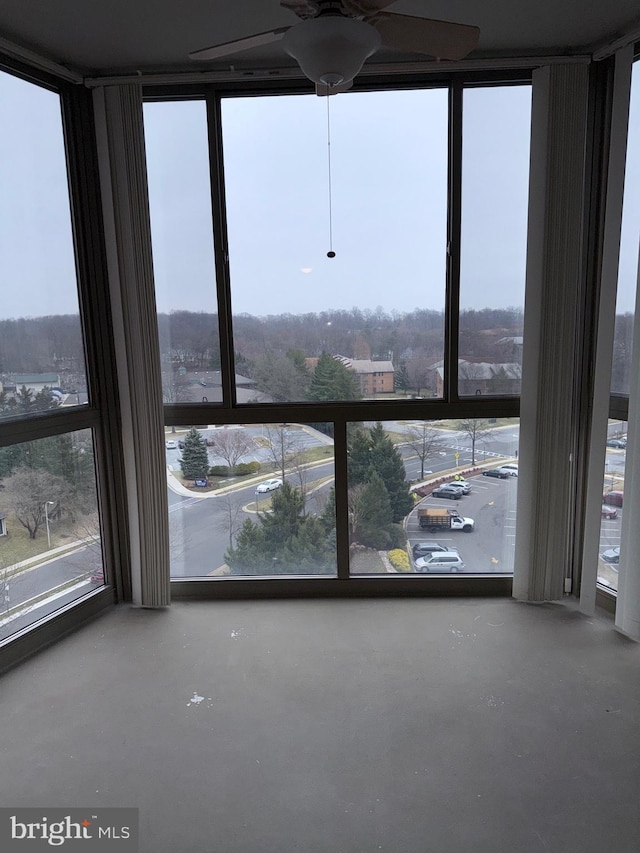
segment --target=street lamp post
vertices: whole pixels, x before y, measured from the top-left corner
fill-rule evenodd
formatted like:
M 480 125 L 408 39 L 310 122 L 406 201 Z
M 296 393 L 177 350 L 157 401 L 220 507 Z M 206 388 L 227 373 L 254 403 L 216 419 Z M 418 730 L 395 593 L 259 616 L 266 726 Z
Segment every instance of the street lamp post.
M 48 501 L 44 503 L 45 513 L 45 517 L 47 534 L 48 544 L 48 550 L 52 549 L 51 548 L 50 528 L 49 524 L 48 507 L 49 505 L 54 506 L 56 502 L 52 501 Z

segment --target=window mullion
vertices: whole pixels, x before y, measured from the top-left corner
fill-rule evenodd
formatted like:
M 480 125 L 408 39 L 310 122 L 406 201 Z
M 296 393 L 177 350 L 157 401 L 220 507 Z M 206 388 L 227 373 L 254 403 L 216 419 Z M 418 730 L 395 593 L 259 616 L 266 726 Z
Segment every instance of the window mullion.
M 459 313 L 461 222 L 462 186 L 462 84 L 456 82 L 449 89 L 449 147 L 448 170 L 448 222 L 447 245 L 447 271 L 445 301 L 444 371 L 444 402 L 458 401 L 458 368 Z

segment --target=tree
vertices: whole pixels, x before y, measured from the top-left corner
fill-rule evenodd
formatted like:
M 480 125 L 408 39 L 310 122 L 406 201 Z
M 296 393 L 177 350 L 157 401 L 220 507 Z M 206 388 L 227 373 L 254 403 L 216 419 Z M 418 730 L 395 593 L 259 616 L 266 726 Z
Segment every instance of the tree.
M 413 501 L 409 493 L 402 458 L 380 422 L 368 429 L 361 426 L 352 427 L 348 434 L 348 471 L 350 502 L 350 523 L 358 542 L 374 547 L 386 547 L 369 543 L 393 542 L 397 539 L 398 534 L 392 530 L 393 524 L 402 520 L 412 509 Z M 376 525 L 381 529 L 381 535 L 374 534 L 372 528 Z M 378 478 L 384 487 L 384 497 L 379 489 Z M 376 495 L 379 503 L 377 510 L 373 506 Z M 364 522 L 360 519 L 364 511 Z
M 227 493 L 219 496 L 216 500 L 217 505 L 222 511 L 218 523 L 218 530 L 228 533 L 229 543 L 229 549 L 233 548 L 234 539 L 240 530 L 243 511 L 242 505 L 233 494 Z
M 407 445 L 415 452 L 421 463 L 420 480 L 424 479 L 425 471 L 425 464 L 427 460 L 441 451 L 443 446 L 441 434 L 430 425 L 427 421 L 421 423 L 412 425 L 406 430 L 407 441 Z
M 268 394 L 276 402 L 300 401 L 305 399 L 309 387 L 310 377 L 304 361 L 304 355 L 297 350 L 291 350 L 285 355 L 280 354 L 270 351 L 254 365 L 253 376 L 259 389 Z
M 407 361 L 402 358 L 394 374 L 394 389 L 401 391 L 408 391 L 410 387 L 410 382 L 407 367 Z
M 475 454 L 477 442 L 483 438 L 485 433 L 492 427 L 487 419 L 478 419 L 468 418 L 459 421 L 460 430 L 470 439 L 472 455 L 471 464 L 475 465 L 476 459 Z
M 235 574 L 308 573 L 314 574 L 323 573 L 335 569 L 335 533 L 333 538 L 328 534 L 327 520 L 304 515 L 304 500 L 299 490 L 285 482 L 277 492 L 273 493 L 270 513 L 258 513 L 258 523 L 246 519 L 237 535 L 235 548 L 229 547 L 224 558 Z
M 207 477 L 209 466 L 208 454 L 206 445 L 200 433 L 193 426 L 186 435 L 184 439 L 184 446 L 182 452 L 182 458 L 180 462 L 181 468 L 185 479 L 192 480 Z
M 381 422 L 377 422 L 370 430 L 371 440 L 371 467 L 381 478 L 389 496 L 393 522 L 400 522 L 413 509 L 413 500 L 409 492 L 403 460 L 400 454 L 387 434 Z
M 224 428 L 224 429 L 214 431 L 209 439 L 209 445 L 212 449 L 214 454 L 222 458 L 231 470 L 241 461 L 242 457 L 251 451 L 252 447 L 252 443 L 242 428 Z
M 311 380 L 308 395 L 308 400 L 319 401 L 356 400 L 361 398 L 360 388 L 356 376 L 342 362 L 324 351 L 319 359 Z
M 165 404 L 174 404 L 189 401 L 191 394 L 191 382 L 181 375 L 177 375 L 172 371 L 163 371 L 162 376 L 162 388 L 163 400 Z
M 385 549 L 391 545 L 392 539 L 389 529 L 391 525 L 391 506 L 388 493 L 382 480 L 377 473 L 372 472 L 367 483 L 357 485 L 349 489 L 348 503 L 349 509 L 350 538 L 352 543 L 357 543 L 378 550 Z
M 32 469 L 24 468 L 17 470 L 4 481 L 5 499 L 19 522 L 28 532 L 30 539 L 35 539 L 40 528 L 45 523 L 47 516 L 53 517 L 71 497 L 72 489 L 69 483 L 63 478 L 42 469 Z M 45 512 L 45 503 L 54 503 L 52 511 Z
M 265 430 L 267 441 L 266 449 L 269 456 L 275 467 L 278 468 L 282 479 L 284 480 L 287 466 L 292 456 L 300 453 L 301 449 L 301 445 L 299 431 L 291 429 L 288 425 L 284 424 L 265 426 Z

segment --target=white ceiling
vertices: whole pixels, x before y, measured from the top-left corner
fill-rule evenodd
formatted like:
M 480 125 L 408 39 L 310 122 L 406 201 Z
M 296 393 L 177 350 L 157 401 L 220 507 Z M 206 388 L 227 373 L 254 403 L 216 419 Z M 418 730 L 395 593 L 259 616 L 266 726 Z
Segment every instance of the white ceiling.
M 78 71 L 94 75 L 117 73 L 163 71 L 228 70 L 231 60 L 236 69 L 263 69 L 290 65 L 279 44 L 254 49 L 223 60 L 197 64 L 187 58 L 190 51 L 294 23 L 300 20 L 273 0 L 102 0 L 0 0 L 0 36 Z M 492 0 L 397 0 L 392 11 L 480 26 L 480 45 L 472 57 L 587 53 L 638 27 L 640 10 L 636 0 Z M 377 63 L 419 57 L 378 52 L 374 58 Z

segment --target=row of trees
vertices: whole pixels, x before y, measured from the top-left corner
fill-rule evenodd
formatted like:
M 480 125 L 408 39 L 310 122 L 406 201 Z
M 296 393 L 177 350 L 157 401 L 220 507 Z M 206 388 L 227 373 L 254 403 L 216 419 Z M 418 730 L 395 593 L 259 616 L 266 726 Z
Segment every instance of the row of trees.
M 444 317 L 442 310 L 416 309 L 410 312 L 385 312 L 381 307 L 369 312 L 354 308 L 348 311 L 341 310 L 302 314 L 286 314 L 261 317 L 244 314 L 234 316 L 234 344 L 238 371 L 257 381 L 265 369 L 264 359 L 297 352 L 303 357 L 319 357 L 323 351 L 353 357 L 392 361 L 396 363 L 416 352 L 432 357 L 439 357 L 443 351 Z M 62 375 L 63 387 L 75 387 L 84 371 L 84 362 L 81 324 L 77 315 L 56 315 L 36 318 L 22 318 L 0 321 L 0 379 L 14 373 L 40 373 L 54 370 Z M 158 314 L 158 323 L 161 355 L 165 368 L 182 366 L 187 371 L 220 369 L 220 347 L 217 314 L 201 312 L 177 311 Z M 468 357 L 486 355 L 487 335 L 480 332 L 503 330 L 504 335 L 522 334 L 522 313 L 519 308 L 460 312 L 461 352 Z M 306 399 L 299 394 L 288 399 Z

